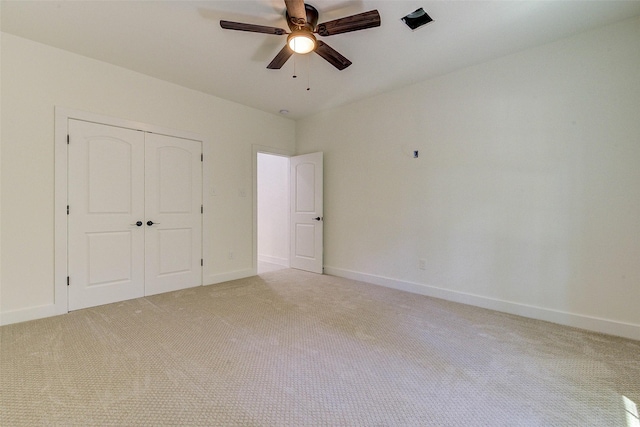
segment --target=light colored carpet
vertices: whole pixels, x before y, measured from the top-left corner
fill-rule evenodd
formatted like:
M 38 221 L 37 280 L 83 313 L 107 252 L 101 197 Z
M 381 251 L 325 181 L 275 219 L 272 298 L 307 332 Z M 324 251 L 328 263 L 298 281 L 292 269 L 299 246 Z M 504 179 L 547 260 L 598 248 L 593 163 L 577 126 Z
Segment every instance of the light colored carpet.
M 634 408 L 640 405 L 640 342 L 568 328 L 329 276 L 322 276 L 286 269 L 251 278 L 76 311 L 68 315 L 0 327 L 0 426 L 149 425 L 201 426 L 634 426 Z
M 288 267 L 278 264 L 262 261 L 258 260 L 258 274 L 262 274 L 274 271 L 285 269 L 289 268 Z

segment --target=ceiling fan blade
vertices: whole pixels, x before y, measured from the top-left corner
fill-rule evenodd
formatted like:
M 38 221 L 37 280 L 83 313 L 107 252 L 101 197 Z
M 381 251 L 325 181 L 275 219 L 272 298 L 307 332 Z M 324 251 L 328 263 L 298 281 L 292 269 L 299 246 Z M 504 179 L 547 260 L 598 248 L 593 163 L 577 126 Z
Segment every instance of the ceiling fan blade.
M 343 70 L 352 64 L 352 62 L 338 52 L 322 41 L 318 40 L 317 45 L 315 52 L 330 63 L 339 70 Z
M 322 23 L 317 26 L 317 33 L 322 36 L 327 36 L 365 29 L 380 26 L 381 21 L 379 13 L 376 9 L 366 12 Z
M 219 25 L 224 29 L 262 33 L 276 35 L 282 35 L 287 33 L 284 29 L 274 27 L 258 25 L 221 20 Z
M 285 45 L 271 62 L 267 67 L 269 69 L 280 69 L 294 53 L 289 47 L 286 43 Z
M 304 0 L 285 0 L 286 9 L 289 16 L 293 23 L 297 25 L 304 25 L 306 21 L 306 12 L 305 7 Z

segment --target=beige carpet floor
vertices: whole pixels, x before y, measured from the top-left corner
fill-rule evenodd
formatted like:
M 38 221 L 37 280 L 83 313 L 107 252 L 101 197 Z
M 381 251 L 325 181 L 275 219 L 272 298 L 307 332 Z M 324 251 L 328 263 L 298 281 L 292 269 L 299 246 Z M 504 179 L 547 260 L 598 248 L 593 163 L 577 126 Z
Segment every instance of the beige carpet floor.
M 416 295 L 336 277 L 317 275 L 286 269 L 251 278 L 76 311 L 62 316 L 0 327 L 0 426 L 139 426 L 602 426 L 635 427 L 640 399 L 640 343 Z

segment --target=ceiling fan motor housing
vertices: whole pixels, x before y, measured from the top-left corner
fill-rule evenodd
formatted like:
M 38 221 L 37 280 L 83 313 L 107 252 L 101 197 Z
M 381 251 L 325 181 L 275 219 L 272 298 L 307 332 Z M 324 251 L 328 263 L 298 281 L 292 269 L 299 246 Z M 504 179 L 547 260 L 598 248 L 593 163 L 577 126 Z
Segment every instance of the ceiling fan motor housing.
M 285 11 L 286 20 L 289 27 L 291 31 L 293 31 L 304 28 L 311 32 L 314 32 L 319 18 L 319 14 L 316 8 L 308 4 L 305 4 L 306 20 L 301 26 L 293 22 L 292 18 L 289 15 L 288 11 Z

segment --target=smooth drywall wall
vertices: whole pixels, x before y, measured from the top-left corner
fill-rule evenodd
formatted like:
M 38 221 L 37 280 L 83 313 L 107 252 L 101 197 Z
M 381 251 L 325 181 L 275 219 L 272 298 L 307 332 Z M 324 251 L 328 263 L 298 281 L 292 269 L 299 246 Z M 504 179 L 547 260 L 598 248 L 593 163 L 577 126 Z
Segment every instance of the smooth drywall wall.
M 252 143 L 293 151 L 295 126 L 293 121 L 178 86 L 121 68 L 7 34 L 2 35 L 2 161 L 1 165 L 2 193 L 2 252 L 1 269 L 2 313 L 7 314 L 52 304 L 54 295 L 53 278 L 54 260 L 54 107 L 57 106 L 199 134 L 210 142 L 209 157 L 204 164 L 212 169 L 212 181 L 203 183 L 205 204 L 210 203 L 215 209 L 205 213 L 205 220 L 212 221 L 212 236 L 203 236 L 212 258 L 204 260 L 215 278 L 249 275 L 253 269 Z M 234 252 L 233 260 L 226 256 L 230 250 Z M 205 277 L 205 282 L 215 280 Z
M 304 119 L 296 124 L 297 153 L 325 151 L 325 265 L 328 272 L 471 303 L 640 339 L 640 242 L 640 19 L 634 19 L 528 50 Z
M 258 153 L 257 168 L 257 193 L 258 213 L 257 217 L 258 235 L 258 260 L 289 267 L 289 169 L 290 165 L 288 157 L 262 153 Z
M 1 205 L 2 207 L 1 187 L 2 189 L 1 166 L 1 153 L 2 123 L 1 116 L 2 118 L 2 102 L 0 101 L 0 242 L 2 241 L 1 233 L 2 229 L 1 224 L 2 210 Z M 0 100 L 2 99 L 2 36 L 1 19 L 2 3 L 0 0 Z M 1 252 L 1 243 L 0 245 L 0 312 L 1 314 L 2 300 L 2 287 L 1 283 L 2 271 L 2 265 L 1 261 L 2 257 Z M 2 324 L 0 318 L 0 325 Z

